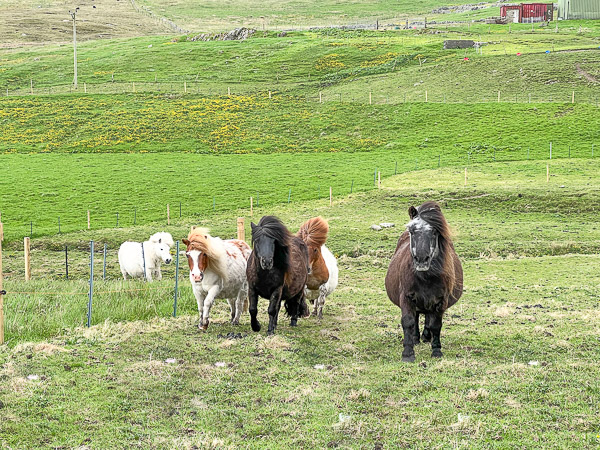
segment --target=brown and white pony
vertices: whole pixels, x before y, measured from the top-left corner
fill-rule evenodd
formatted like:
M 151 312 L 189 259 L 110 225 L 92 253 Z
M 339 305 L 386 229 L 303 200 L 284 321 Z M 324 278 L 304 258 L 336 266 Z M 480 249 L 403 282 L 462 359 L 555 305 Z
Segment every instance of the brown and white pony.
M 334 256 L 325 245 L 328 236 L 329 226 L 327 221 L 321 217 L 316 217 L 308 220 L 301 226 L 297 234 L 306 244 L 309 252 L 309 260 L 310 272 L 307 279 L 307 290 L 306 294 L 307 300 L 314 300 L 314 309 L 313 314 L 321 320 L 325 298 L 331 294 L 337 286 L 338 280 L 338 271 L 337 262 Z
M 424 342 L 432 341 L 432 357 L 442 357 L 440 336 L 443 312 L 457 302 L 463 292 L 463 273 L 461 264 L 452 244 L 450 230 L 438 203 L 429 201 L 416 208 L 412 205 L 409 209 L 410 221 L 407 225 L 407 230 L 400 236 L 396 249 L 389 266 L 385 281 L 386 291 L 391 301 L 401 308 L 404 337 L 402 360 L 406 362 L 415 362 L 414 344 L 419 342 L 419 314 L 425 314 L 425 323 L 422 337 Z
M 190 280 L 197 303 L 200 316 L 199 329 L 207 330 L 209 323 L 209 313 L 215 298 L 226 298 L 231 308 L 231 323 L 237 325 L 247 300 L 248 288 L 246 277 L 247 261 L 251 252 L 249 245 L 243 241 L 235 239 L 223 241 L 219 238 L 210 236 L 207 229 L 193 227 L 187 238 L 182 240 L 187 247 L 186 254 L 190 270 Z

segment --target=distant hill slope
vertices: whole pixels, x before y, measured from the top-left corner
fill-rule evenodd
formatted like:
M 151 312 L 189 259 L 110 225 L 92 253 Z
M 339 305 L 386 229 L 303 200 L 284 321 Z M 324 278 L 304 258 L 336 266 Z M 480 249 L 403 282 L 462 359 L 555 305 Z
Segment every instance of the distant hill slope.
M 76 4 L 80 8 L 77 15 L 77 22 L 78 40 L 83 40 L 152 35 L 169 33 L 169 30 L 161 21 L 136 11 L 129 0 L 87 0 L 76 2 L 71 2 L 56 0 L 3 0 L 0 4 L 0 47 L 31 44 L 44 44 L 50 42 L 64 42 L 72 40 L 72 22 L 69 12 Z

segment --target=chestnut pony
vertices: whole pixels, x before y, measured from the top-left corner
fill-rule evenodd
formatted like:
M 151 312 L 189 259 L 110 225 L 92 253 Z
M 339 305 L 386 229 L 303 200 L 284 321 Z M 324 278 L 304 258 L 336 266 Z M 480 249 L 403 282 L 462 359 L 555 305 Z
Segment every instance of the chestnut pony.
M 402 361 L 415 362 L 414 344 L 419 342 L 419 314 L 425 314 L 425 321 L 422 338 L 425 343 L 431 340 L 432 357 L 442 357 L 440 336 L 443 312 L 457 302 L 463 292 L 463 273 L 461 264 L 452 244 L 449 227 L 437 202 L 429 201 L 416 208 L 412 205 L 409 209 L 410 221 L 407 225 L 407 229 L 400 237 L 394 254 L 391 260 L 385 280 L 386 291 L 390 300 L 403 310 L 401 322 L 404 334 Z
M 309 270 L 308 253 L 307 247 L 301 239 L 292 235 L 282 222 L 274 216 L 263 216 L 258 224 L 251 223 L 253 250 L 248 261 L 247 270 L 249 305 L 249 311 L 251 318 L 251 326 L 254 332 L 260 331 L 261 327 L 257 317 L 257 305 L 259 296 L 269 299 L 269 321 L 268 334 L 273 334 L 276 328 L 282 299 L 284 300 L 287 313 L 291 318 L 291 326 L 296 326 L 298 317 L 307 316 L 308 312 L 304 291 Z
M 305 243 L 308 247 L 309 257 L 310 272 L 307 279 L 306 294 L 308 300 L 314 300 L 314 314 L 321 320 L 325 298 L 331 294 L 337 286 L 338 280 L 338 269 L 337 262 L 334 256 L 325 245 L 329 230 L 329 226 L 326 220 L 321 217 L 316 217 L 308 220 L 301 226 L 297 234 Z

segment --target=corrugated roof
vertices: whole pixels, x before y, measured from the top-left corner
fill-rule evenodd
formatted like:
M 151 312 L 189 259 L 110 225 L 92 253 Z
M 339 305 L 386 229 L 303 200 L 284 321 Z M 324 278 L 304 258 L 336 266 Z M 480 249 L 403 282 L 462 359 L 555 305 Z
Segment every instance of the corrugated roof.
M 600 19 L 600 0 L 559 0 L 559 18 L 566 19 Z

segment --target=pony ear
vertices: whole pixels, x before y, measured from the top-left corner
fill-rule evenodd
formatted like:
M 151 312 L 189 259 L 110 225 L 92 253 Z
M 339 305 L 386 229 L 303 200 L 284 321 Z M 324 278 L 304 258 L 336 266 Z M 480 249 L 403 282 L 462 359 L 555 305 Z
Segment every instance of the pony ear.
M 410 206 L 408 211 L 409 215 L 410 218 L 413 219 L 416 217 L 417 217 L 418 213 L 417 209 L 413 206 Z
M 158 243 L 161 243 L 162 239 L 163 238 L 159 238 Z
M 183 240 L 182 238 L 182 242 L 187 246 L 188 246 L 190 245 L 190 241 L 188 239 L 184 238 Z
M 251 228 L 253 231 L 256 227 L 256 223 L 255 225 L 252 221 L 251 224 Z
M 196 226 L 194 225 L 191 226 L 191 231 L 195 230 L 196 228 Z

